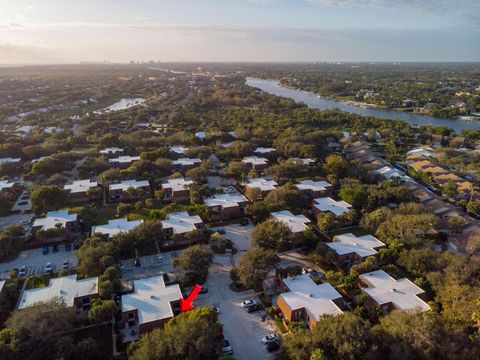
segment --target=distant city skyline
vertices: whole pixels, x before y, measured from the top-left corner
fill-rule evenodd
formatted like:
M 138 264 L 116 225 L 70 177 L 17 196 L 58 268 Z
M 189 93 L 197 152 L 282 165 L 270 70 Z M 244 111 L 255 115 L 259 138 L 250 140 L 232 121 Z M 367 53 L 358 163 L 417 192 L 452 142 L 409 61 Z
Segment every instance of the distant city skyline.
M 443 62 L 454 61 L 480 61 L 480 1 L 476 0 L 344 0 L 178 0 L 172 1 L 138 0 L 134 2 L 114 0 L 30 0 L 0 1 L 0 64 L 29 64 L 72 63 L 107 60 L 112 62 L 145 61 L 229 61 L 329 62 L 342 61 L 410 62 L 429 61 Z

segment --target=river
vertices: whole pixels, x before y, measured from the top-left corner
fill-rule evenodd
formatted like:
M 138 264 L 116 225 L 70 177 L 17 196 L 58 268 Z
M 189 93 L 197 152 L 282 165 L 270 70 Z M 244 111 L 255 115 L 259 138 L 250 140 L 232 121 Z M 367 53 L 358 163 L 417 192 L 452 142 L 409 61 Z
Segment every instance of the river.
M 348 103 L 318 96 L 310 92 L 285 87 L 275 80 L 260 79 L 247 77 L 246 82 L 247 85 L 258 88 L 265 92 L 275 95 L 293 99 L 297 102 L 302 102 L 311 108 L 322 109 L 338 109 L 346 112 L 383 119 L 396 120 L 402 120 L 414 126 L 429 125 L 445 126 L 453 129 L 458 133 L 465 129 L 480 129 L 480 121 L 470 121 L 459 119 L 452 119 L 438 118 L 430 116 L 399 111 L 374 108 L 364 108 Z

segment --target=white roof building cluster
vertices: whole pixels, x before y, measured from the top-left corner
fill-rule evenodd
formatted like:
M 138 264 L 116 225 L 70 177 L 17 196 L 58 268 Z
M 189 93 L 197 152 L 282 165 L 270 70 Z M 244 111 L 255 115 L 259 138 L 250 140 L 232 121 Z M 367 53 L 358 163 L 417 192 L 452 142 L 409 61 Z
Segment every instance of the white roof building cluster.
M 305 190 L 309 190 L 313 192 L 319 192 L 326 191 L 331 188 L 333 188 L 331 184 L 325 181 L 304 180 L 299 182 L 299 183 L 295 185 L 296 188 L 301 191 Z
M 305 274 L 291 278 L 283 279 L 283 281 L 290 291 L 279 295 L 291 309 L 295 310 L 304 308 L 307 313 L 317 322 L 322 315 L 339 315 L 343 313 L 342 311 L 332 300 L 343 298 L 332 285 L 328 283 L 317 285 L 308 274 Z
M 283 223 L 294 233 L 299 233 L 305 231 L 308 227 L 307 225 L 311 223 L 311 221 L 303 215 L 293 215 L 290 211 L 286 210 L 284 211 L 274 212 L 270 215 L 278 221 Z
M 198 215 L 190 216 L 187 211 L 182 211 L 184 212 L 171 213 L 167 215 L 166 220 L 161 221 L 163 229 L 172 229 L 172 234 L 183 234 L 197 229 L 196 225 L 203 223 L 201 218 Z
M 41 288 L 37 288 L 23 291 L 21 300 L 17 309 L 24 309 L 39 303 L 47 302 L 52 300 L 55 298 L 60 298 L 64 301 L 66 305 L 70 307 L 74 305 L 74 299 L 80 297 L 97 294 L 98 292 L 98 277 L 79 280 L 77 280 L 77 275 L 76 274 L 63 277 L 50 279 L 48 286 Z
M 252 156 L 247 156 L 249 157 L 244 157 L 242 161 L 243 162 L 250 165 L 255 166 L 267 165 L 268 163 L 268 159 L 262 157 Z
M 120 157 L 109 159 L 110 164 L 111 163 L 127 164 L 129 163 L 140 160 L 141 159 L 140 156 L 118 156 Z
M 59 224 L 63 228 L 65 228 L 67 223 L 73 222 L 77 220 L 77 214 L 70 214 L 68 210 L 59 210 L 55 211 L 47 212 L 46 217 L 42 218 L 38 218 L 34 220 L 33 226 L 34 228 L 39 227 L 43 230 L 47 230 L 56 228 Z
M 148 187 L 150 186 L 148 180 L 136 181 L 138 180 L 125 180 L 118 183 L 109 185 L 109 191 L 119 190 L 124 191 L 125 191 L 130 188 L 134 188 L 135 189 L 139 188 Z
M 171 303 L 179 301 L 182 295 L 178 284 L 166 286 L 164 281 L 163 276 L 158 276 L 134 281 L 134 293 L 122 295 L 122 312 L 137 310 L 139 323 L 143 324 L 155 321 L 171 318 L 174 314 Z
M 179 154 L 184 154 L 188 149 L 187 147 L 181 146 L 170 146 L 170 151 Z
M 248 202 L 247 198 L 242 195 L 237 193 L 231 194 L 216 194 L 212 197 L 204 200 L 205 205 L 211 207 L 220 206 L 223 208 L 237 207 L 242 203 Z
M 397 280 L 392 277 L 383 270 L 378 270 L 360 275 L 360 277 L 364 282 L 368 284 L 368 287 L 363 289 L 378 305 L 391 304 L 396 308 L 403 311 L 420 309 L 422 311 L 426 311 L 430 310 L 430 306 L 417 295 L 425 293 L 422 289 L 406 278 Z
M 133 229 L 140 225 L 144 220 L 134 220 L 130 221 L 126 218 L 121 218 L 119 219 L 115 219 L 109 220 L 107 224 L 93 226 L 91 232 L 92 236 L 97 233 L 99 234 L 106 235 L 111 238 L 112 237 L 119 234 L 128 232 Z
M 246 183 L 242 184 L 246 187 L 249 188 L 259 188 L 262 192 L 265 191 L 270 191 L 275 189 L 278 184 L 278 183 L 272 180 L 267 180 L 263 178 L 249 178 Z
M 350 204 L 344 201 L 336 201 L 329 197 L 324 197 L 320 198 L 314 199 L 315 204 L 312 206 L 322 212 L 330 212 L 337 216 L 340 216 L 348 212 L 352 207 Z
M 377 254 L 377 249 L 386 245 L 380 241 L 372 235 L 367 235 L 358 237 L 351 233 L 346 233 L 348 234 L 336 235 L 333 240 L 335 241 L 325 244 L 334 250 L 335 250 L 338 255 L 343 255 L 353 253 L 355 253 L 361 257 L 365 257 L 370 256 Z
M 84 180 L 77 180 L 72 182 L 72 184 L 68 184 L 64 186 L 64 190 L 69 190 L 71 194 L 77 193 L 81 193 L 86 192 L 91 188 L 97 187 L 97 185 L 98 185 L 96 181 L 91 181 L 90 179 L 86 179 Z

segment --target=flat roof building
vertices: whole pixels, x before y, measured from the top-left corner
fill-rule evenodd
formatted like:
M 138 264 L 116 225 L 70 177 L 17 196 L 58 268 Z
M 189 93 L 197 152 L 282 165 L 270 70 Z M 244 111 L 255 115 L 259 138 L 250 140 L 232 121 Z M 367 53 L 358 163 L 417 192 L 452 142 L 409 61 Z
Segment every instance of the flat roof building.
M 171 234 L 174 235 L 187 233 L 193 231 L 197 229 L 199 225 L 203 224 L 202 220 L 198 215 L 190 216 L 187 211 L 173 213 L 167 214 L 166 220 L 161 221 L 163 229 L 169 229 Z
M 313 211 L 317 213 L 320 212 L 330 212 L 337 216 L 340 216 L 349 212 L 352 207 L 350 204 L 344 201 L 337 201 L 329 197 L 318 198 L 314 199 Z
M 68 190 L 71 194 L 80 193 L 85 193 L 91 188 L 97 187 L 98 185 L 96 181 L 91 181 L 90 179 L 86 179 L 84 180 L 77 180 L 72 182 L 72 184 L 68 184 L 64 186 L 64 190 Z
M 60 210 L 56 211 L 52 211 L 48 212 L 44 218 L 38 218 L 34 220 L 32 227 L 37 228 L 44 230 L 54 229 L 59 226 L 62 228 L 66 228 L 69 223 L 77 221 L 77 214 L 70 214 L 68 210 Z
M 286 210 L 284 211 L 274 212 L 270 214 L 274 219 L 284 224 L 294 233 L 301 233 L 305 231 L 308 227 L 307 225 L 311 223 L 311 221 L 303 215 L 293 215 L 290 211 Z
M 133 229 L 140 225 L 144 220 L 134 220 L 130 221 L 126 218 L 116 219 L 108 220 L 107 224 L 93 226 L 91 232 L 92 236 L 97 233 L 99 234 L 106 235 L 110 238 L 118 234 L 128 232 Z

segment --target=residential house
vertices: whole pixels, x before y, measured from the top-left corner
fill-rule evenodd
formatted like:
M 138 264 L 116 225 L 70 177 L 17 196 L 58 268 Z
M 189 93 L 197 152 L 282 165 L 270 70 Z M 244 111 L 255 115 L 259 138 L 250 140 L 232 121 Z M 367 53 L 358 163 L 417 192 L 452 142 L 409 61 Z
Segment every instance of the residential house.
M 77 214 L 70 214 L 68 210 L 60 210 L 48 212 L 44 218 L 38 218 L 34 220 L 31 232 L 33 237 L 45 243 L 50 242 L 58 242 L 67 240 L 70 236 L 72 232 L 76 231 L 78 227 L 78 219 Z
M 275 148 L 267 147 L 257 147 L 254 151 L 255 154 L 266 156 L 273 154 L 277 151 L 276 150 Z
M 263 157 L 252 156 L 248 156 L 243 158 L 242 162 L 252 167 L 252 169 L 259 171 L 263 171 L 268 165 L 268 159 Z
M 170 151 L 175 153 L 178 154 L 185 154 L 185 153 L 188 149 L 187 147 L 181 146 L 170 146 Z
M 245 194 L 251 201 L 264 198 L 269 192 L 275 189 L 278 185 L 275 181 L 271 180 L 267 180 L 263 178 L 248 178 L 246 183 L 242 184 L 245 188 Z
M 178 201 L 182 201 L 189 200 L 190 195 L 190 191 L 189 186 L 195 183 L 191 180 L 187 180 L 183 178 L 173 178 L 167 180 L 161 185 L 162 193 L 162 199 L 165 201 L 169 201 L 173 200 Z
M 366 303 L 367 306 L 379 306 L 385 314 L 393 310 L 408 311 L 414 310 L 425 311 L 430 310 L 430 306 L 425 302 L 425 291 L 406 278 L 397 280 L 392 277 L 383 270 L 378 270 L 360 275 L 359 276 L 361 282 L 367 286 L 361 290 L 369 297 Z
M 204 200 L 205 205 L 209 207 L 215 214 L 214 216 L 215 220 L 224 220 L 228 219 L 237 218 L 243 216 L 243 211 L 245 207 L 248 203 L 248 199 L 244 196 L 238 193 L 226 193 L 224 194 L 216 194 L 212 197 Z
M 315 164 L 315 162 L 313 159 L 307 158 L 290 158 L 289 160 L 293 162 L 293 163 L 297 165 L 301 165 L 306 166 Z
M 120 156 L 115 158 L 109 159 L 109 162 L 112 166 L 117 167 L 124 169 L 125 169 L 129 167 L 133 164 L 133 162 L 141 160 L 140 156 Z
M 304 231 L 308 229 L 308 225 L 312 222 L 308 218 L 303 215 L 293 215 L 290 211 L 286 210 L 284 211 L 280 211 L 271 213 L 271 217 L 276 220 L 286 225 L 291 231 L 294 235 L 298 234 L 302 234 Z
M 420 147 L 411 150 L 407 152 L 407 156 L 419 155 L 424 157 L 427 158 L 434 158 L 435 156 L 433 152 L 435 150 L 430 147 Z
M 97 188 L 98 185 L 96 181 L 93 181 L 89 179 L 83 180 L 77 180 L 72 182 L 72 184 L 68 184 L 64 186 L 64 190 L 69 191 L 70 196 L 70 200 L 74 203 L 85 203 L 94 200 L 98 200 L 100 197 L 93 195 L 89 194 L 89 189 Z
M 291 278 L 283 279 L 282 281 L 285 292 L 279 295 L 276 301 L 276 306 L 281 311 L 286 323 L 302 321 L 306 323 L 312 330 L 322 315 L 339 315 L 343 313 L 342 309 L 346 306 L 341 295 L 330 283 L 316 284 L 309 274 L 305 274 Z
M 92 226 L 91 232 L 92 236 L 98 234 L 106 236 L 109 238 L 119 234 L 128 232 L 133 229 L 139 226 L 144 220 L 132 220 L 130 221 L 126 218 L 121 218 L 117 219 L 108 220 L 107 224 Z
M 138 339 L 138 335 L 144 334 L 154 329 L 163 327 L 164 323 L 176 315 L 180 312 L 180 301 L 182 294 L 178 284 L 170 285 L 167 286 L 163 276 L 157 276 L 133 281 L 133 293 L 122 295 L 121 299 L 122 315 L 122 321 L 125 325 L 125 341 Z
M 198 158 L 179 158 L 179 159 L 172 161 L 172 166 L 177 170 L 182 171 L 186 171 L 197 166 L 201 164 L 201 160 Z
M 11 182 L 8 180 L 0 180 L 0 192 L 3 191 L 7 192 L 12 192 L 14 187 L 15 182 Z
M 312 211 L 316 217 L 320 212 L 329 212 L 337 216 L 341 216 L 347 213 L 352 209 L 352 205 L 344 201 L 337 201 L 329 197 L 318 198 L 314 199 L 314 204 L 312 207 Z
M 380 174 L 383 178 L 388 180 L 397 179 L 401 181 L 402 182 L 406 182 L 413 181 L 413 179 L 407 175 L 402 171 L 390 165 L 382 167 L 383 168 L 373 170 L 373 172 Z
M 109 147 L 107 148 L 103 149 L 98 153 L 102 154 L 109 155 L 120 153 L 122 153 L 124 150 L 122 148 L 114 147 Z
M 375 256 L 378 254 L 378 250 L 386 245 L 370 234 L 358 237 L 351 233 L 346 233 L 348 234 L 337 235 L 333 237 L 333 241 L 325 244 L 337 253 L 337 263 L 348 269 L 353 265 L 360 263 L 370 256 Z
M 148 180 L 136 181 L 138 180 L 124 180 L 119 183 L 111 184 L 109 186 L 109 201 L 114 202 L 133 201 L 145 198 L 149 196 L 151 191 L 150 185 Z
M 6 157 L 4 158 L 0 158 L 0 166 L 6 164 L 11 164 L 17 166 L 20 164 L 21 158 L 16 158 Z
M 170 245 L 173 237 L 175 243 L 184 245 L 197 242 L 203 234 L 204 224 L 201 218 L 197 215 L 191 216 L 185 211 L 181 212 L 171 213 L 167 215 L 166 219 L 161 221 L 163 234 L 165 241 L 165 245 Z
M 67 307 L 74 307 L 78 310 L 85 310 L 89 309 L 91 301 L 98 297 L 98 277 L 79 280 L 77 280 L 77 275 L 73 274 L 68 276 L 50 279 L 48 286 L 40 288 L 36 288 L 28 290 L 24 290 L 20 301 L 18 307 L 19 310 L 27 308 L 39 303 L 51 301 L 55 298 L 59 298 L 63 300 Z
M 325 181 L 306 180 L 302 180 L 297 185 L 296 183 L 295 188 L 301 192 L 303 196 L 309 199 L 317 198 L 317 197 L 329 195 L 333 187 L 331 184 Z

